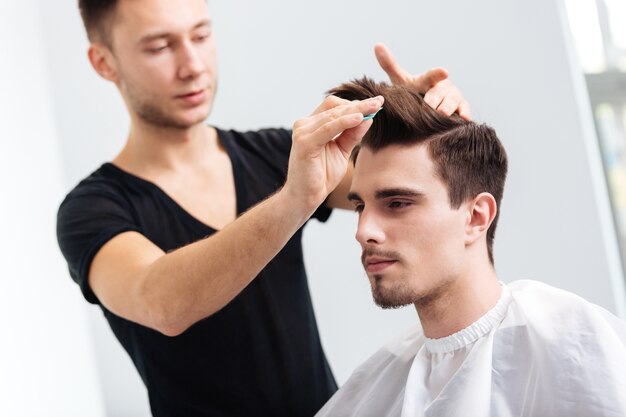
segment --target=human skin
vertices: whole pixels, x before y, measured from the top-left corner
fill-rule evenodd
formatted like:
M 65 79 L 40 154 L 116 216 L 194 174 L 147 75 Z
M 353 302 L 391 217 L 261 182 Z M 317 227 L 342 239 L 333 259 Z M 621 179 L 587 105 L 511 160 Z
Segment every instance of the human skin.
M 408 146 L 392 145 L 373 152 L 367 146 L 361 149 L 358 156 L 349 197 L 360 216 L 356 236 L 363 252 L 362 259 L 376 303 L 387 308 L 413 304 L 417 310 L 426 337 L 437 338 L 447 336 L 468 326 L 495 305 L 501 294 L 501 289 L 487 253 L 486 233 L 494 218 L 497 210 L 495 199 L 488 193 L 483 193 L 462 203 L 458 208 L 451 206 L 447 187 L 438 176 L 426 145 L 418 144 Z
M 126 145 L 112 162 L 123 170 L 156 184 L 190 214 L 219 231 L 211 236 L 167 254 L 138 232 L 128 232 L 117 235 L 103 246 L 93 260 L 89 274 L 90 286 L 104 306 L 115 314 L 171 336 L 178 335 L 196 322 L 215 313 L 233 299 L 279 251 L 327 197 L 331 207 L 346 207 L 345 191 L 350 183 L 349 154 L 372 123 L 361 118 L 381 107 L 384 101 L 381 97 L 367 101 L 351 102 L 329 97 L 309 116 L 295 122 L 288 177 L 283 187 L 270 197 L 237 218 L 235 191 L 230 161 L 214 129 L 203 122 L 211 111 L 217 84 L 215 39 L 211 29 L 211 16 L 204 0 L 135 0 L 119 2 L 115 10 L 110 45 L 93 41 L 89 50 L 90 62 L 99 75 L 115 84 L 123 98 L 132 121 Z M 391 74 L 402 74 L 416 88 L 435 90 L 430 99 L 445 111 L 450 107 L 464 108 L 462 96 L 449 82 L 439 85 L 447 76 L 446 70 L 436 69 L 415 77 L 406 75 L 383 45 L 378 45 L 376 54 Z

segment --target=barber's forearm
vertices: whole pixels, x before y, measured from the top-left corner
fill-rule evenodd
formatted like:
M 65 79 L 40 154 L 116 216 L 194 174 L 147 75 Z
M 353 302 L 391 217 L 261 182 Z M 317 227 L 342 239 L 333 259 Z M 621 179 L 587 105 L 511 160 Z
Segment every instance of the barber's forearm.
M 381 107 L 384 100 L 381 96 L 362 101 L 348 101 L 329 96 L 312 115 L 294 122 L 292 145 L 286 182 L 281 190 L 211 237 L 160 257 L 147 268 L 138 285 L 141 307 L 149 325 L 168 335 L 177 335 L 196 322 L 215 313 L 241 292 L 280 250 L 346 176 L 349 163 L 349 155 L 371 125 L 371 121 L 363 121 L 364 114 L 369 114 Z
M 178 335 L 196 322 L 215 313 L 225 306 L 249 284 L 314 212 L 315 207 L 307 207 L 290 200 L 288 193 L 281 190 L 244 214 L 216 234 L 163 256 L 151 266 L 142 279 L 141 298 L 147 307 L 150 325 L 166 335 Z

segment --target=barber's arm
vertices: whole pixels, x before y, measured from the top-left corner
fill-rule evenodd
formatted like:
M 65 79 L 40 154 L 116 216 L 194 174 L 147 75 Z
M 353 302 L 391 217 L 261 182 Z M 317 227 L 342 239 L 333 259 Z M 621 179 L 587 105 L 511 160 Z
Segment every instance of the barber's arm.
M 448 72 L 443 68 L 435 68 L 418 75 L 412 74 L 399 65 L 389 49 L 383 44 L 375 44 L 375 54 L 381 68 L 386 72 L 393 84 L 403 85 L 418 93 L 423 94 L 425 102 L 438 111 L 448 116 L 456 113 L 464 119 L 470 120 L 471 116 L 469 104 L 464 98 L 461 92 L 448 78 Z M 353 204 L 347 200 L 346 196 L 349 190 L 352 179 L 352 167 L 350 166 L 345 177 L 330 195 L 327 204 L 331 207 L 353 210 Z
M 293 141 L 290 155 L 288 177 L 282 189 L 248 211 L 222 230 L 207 238 L 166 254 L 148 239 L 136 231 L 121 233 L 106 243 L 95 256 L 88 277 L 91 288 L 102 304 L 115 314 L 171 336 L 178 335 L 196 322 L 217 312 L 241 292 L 279 251 L 322 203 L 345 175 L 352 149 L 360 141 L 372 122 L 363 120 L 363 115 L 372 113 L 384 103 L 382 98 L 352 102 L 329 96 L 312 115 L 296 122 L 293 127 Z

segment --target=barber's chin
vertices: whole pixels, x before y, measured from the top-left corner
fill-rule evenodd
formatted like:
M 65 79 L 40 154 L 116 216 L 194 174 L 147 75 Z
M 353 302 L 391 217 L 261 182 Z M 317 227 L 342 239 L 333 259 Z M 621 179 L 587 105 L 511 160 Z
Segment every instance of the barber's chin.
M 205 123 L 210 114 L 210 107 L 205 108 L 198 108 L 186 111 L 181 115 L 180 119 L 182 123 L 191 127 L 196 125 Z

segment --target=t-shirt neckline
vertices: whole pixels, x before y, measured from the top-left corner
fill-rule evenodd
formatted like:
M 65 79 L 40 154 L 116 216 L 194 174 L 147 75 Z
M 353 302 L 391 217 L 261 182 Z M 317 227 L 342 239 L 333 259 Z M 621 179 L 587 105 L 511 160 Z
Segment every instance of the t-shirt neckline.
M 169 205 L 179 212 L 186 218 L 193 223 L 211 231 L 216 232 L 221 230 L 202 221 L 190 213 L 185 209 L 171 196 L 155 183 L 151 181 L 131 173 L 121 168 L 109 161 L 103 164 L 102 168 L 112 170 L 118 174 L 137 182 L 147 185 L 161 195 Z M 231 162 L 231 167 L 234 180 L 236 204 L 236 218 L 242 213 L 244 205 L 243 196 L 243 185 L 240 173 L 240 162 L 236 152 L 229 140 L 225 140 L 229 134 L 215 127 L 219 139 L 224 147 Z

